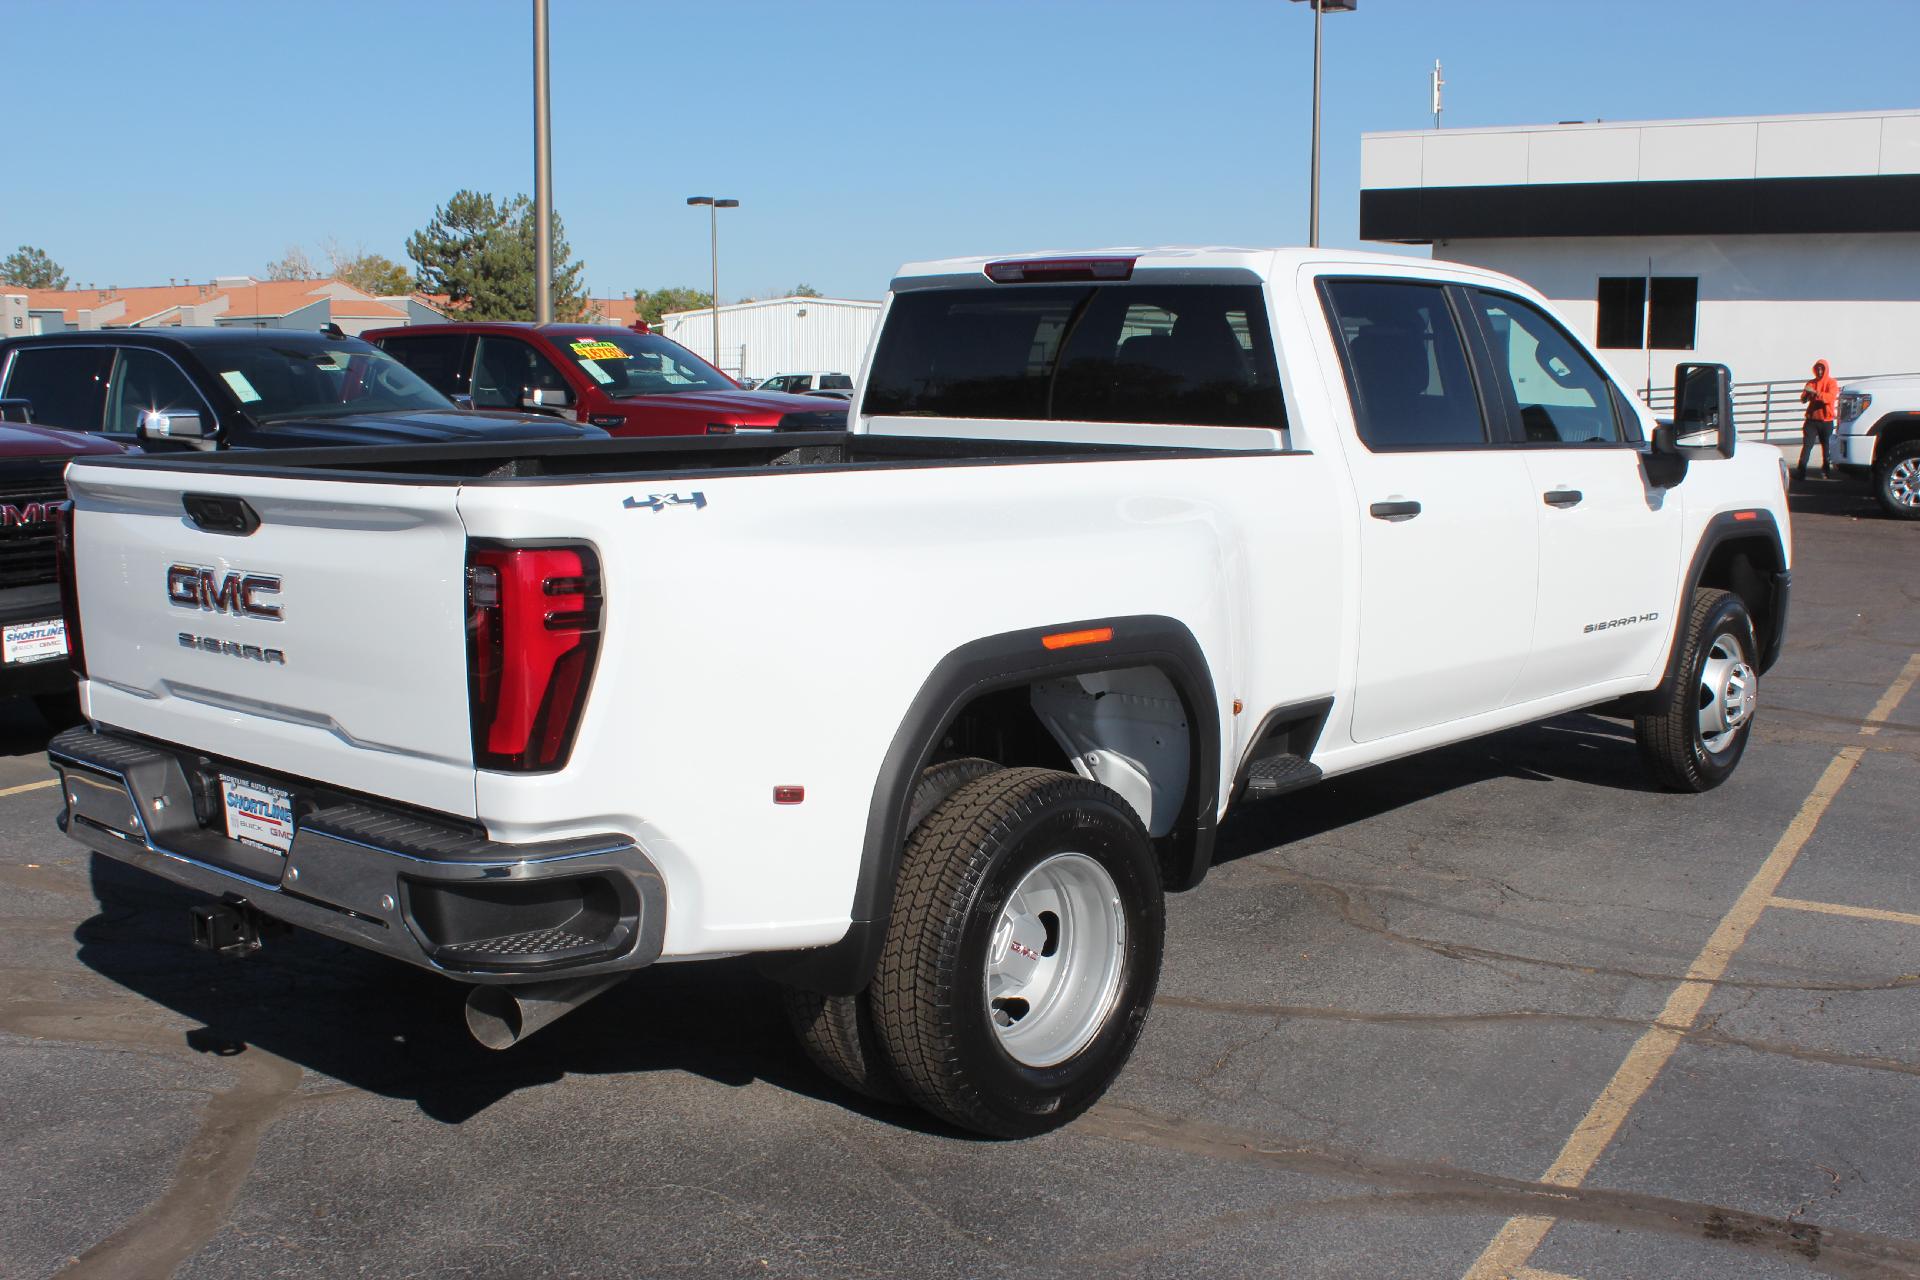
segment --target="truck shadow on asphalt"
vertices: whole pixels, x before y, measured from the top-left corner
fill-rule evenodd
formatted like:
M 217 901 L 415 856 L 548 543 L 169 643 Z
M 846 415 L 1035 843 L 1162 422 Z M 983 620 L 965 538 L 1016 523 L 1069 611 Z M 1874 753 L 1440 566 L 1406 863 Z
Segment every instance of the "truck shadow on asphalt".
M 760 1081 L 903 1127 L 961 1138 L 913 1109 L 874 1104 L 830 1084 L 803 1056 L 786 1025 L 775 989 L 744 960 L 647 969 L 511 1050 L 492 1052 L 472 1041 L 464 1025 L 460 984 L 313 934 L 290 930 L 267 938 L 259 954 L 243 959 L 219 959 L 190 948 L 187 908 L 204 898 L 98 854 L 91 859 L 90 880 L 99 911 L 75 930 L 82 964 L 130 991 L 197 1024 L 184 1038 L 194 1050 L 224 1056 L 258 1048 L 357 1090 L 413 1102 L 432 1119 L 457 1125 L 520 1090 L 553 1084 L 570 1075 L 628 1075 L 637 1091 L 652 1073 L 686 1072 L 732 1088 Z M 1626 725 L 1589 715 L 1575 715 L 1386 765 L 1239 812 L 1223 829 L 1217 863 L 1349 825 L 1431 796 L 1499 778 L 1520 777 L 1547 783 L 1564 777 L 1629 790 L 1648 790 Z

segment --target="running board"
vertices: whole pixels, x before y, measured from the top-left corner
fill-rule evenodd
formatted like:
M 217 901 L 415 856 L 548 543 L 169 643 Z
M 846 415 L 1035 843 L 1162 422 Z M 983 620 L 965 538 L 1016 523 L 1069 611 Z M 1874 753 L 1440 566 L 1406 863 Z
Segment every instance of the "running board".
M 1258 800 L 1301 789 L 1319 782 L 1323 771 L 1316 765 L 1298 755 L 1284 752 L 1277 752 L 1252 760 L 1246 769 L 1243 799 Z

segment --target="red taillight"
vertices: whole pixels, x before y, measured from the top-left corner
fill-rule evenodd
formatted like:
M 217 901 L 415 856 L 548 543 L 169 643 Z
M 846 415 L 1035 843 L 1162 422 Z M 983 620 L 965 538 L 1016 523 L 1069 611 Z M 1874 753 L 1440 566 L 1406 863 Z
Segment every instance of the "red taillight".
M 565 766 L 589 689 L 599 643 L 601 598 L 598 560 L 590 548 L 579 544 L 534 547 L 475 542 L 468 546 L 468 650 L 473 749 L 476 767 L 524 772 L 551 771 Z
M 1130 279 L 1137 259 L 1133 257 L 1086 257 L 1028 260 L 1005 260 L 988 263 L 983 270 L 989 279 L 997 283 L 1100 281 Z
M 74 548 L 74 514 L 71 500 L 58 504 L 54 511 L 57 573 L 69 663 L 76 676 L 85 679 L 86 673 L 77 590 L 77 577 Z

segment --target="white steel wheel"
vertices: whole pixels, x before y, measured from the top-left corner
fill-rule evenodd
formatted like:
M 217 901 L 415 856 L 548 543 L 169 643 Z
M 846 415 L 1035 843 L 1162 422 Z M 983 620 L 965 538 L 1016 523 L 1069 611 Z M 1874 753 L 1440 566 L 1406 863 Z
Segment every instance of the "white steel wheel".
M 1741 728 L 1751 719 L 1757 703 L 1758 676 L 1746 659 L 1740 640 L 1732 632 L 1723 632 L 1714 638 L 1701 669 L 1698 693 L 1699 704 L 1698 719 L 1700 738 L 1707 751 L 1717 754 L 1724 750 Z
M 1001 1046 L 1015 1061 L 1032 1068 L 1050 1067 L 1073 1057 L 1091 1042 L 1110 1015 L 1122 982 L 1128 929 L 1120 893 L 1111 875 L 1098 861 L 1078 852 L 1060 852 L 1045 859 L 1023 877 L 1005 903 L 988 947 L 984 991 L 989 1019 Z

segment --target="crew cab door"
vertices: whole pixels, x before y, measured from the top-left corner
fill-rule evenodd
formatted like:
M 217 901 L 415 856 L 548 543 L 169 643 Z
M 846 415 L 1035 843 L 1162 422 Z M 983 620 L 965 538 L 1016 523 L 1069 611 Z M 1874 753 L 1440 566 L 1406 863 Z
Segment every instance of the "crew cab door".
M 1592 357 L 1549 315 L 1525 299 L 1485 290 L 1467 290 L 1489 368 L 1483 381 L 1504 401 L 1502 416 L 1510 444 L 1524 456 L 1539 535 L 1539 592 L 1529 656 L 1512 695 L 1516 703 L 1549 697 L 1624 677 L 1648 674 L 1663 658 L 1672 623 L 1662 616 L 1674 594 L 1681 547 L 1680 501 L 1649 482 L 1641 459 L 1638 422 L 1618 401 L 1612 383 Z
M 1436 283 L 1380 278 L 1325 279 L 1321 287 L 1345 371 L 1357 431 L 1349 455 L 1359 512 L 1360 618 L 1352 735 L 1356 742 L 1374 741 L 1506 707 L 1532 639 L 1538 565 L 1536 521 L 1526 460 L 1517 452 L 1497 447 L 1469 359 L 1458 291 Z

